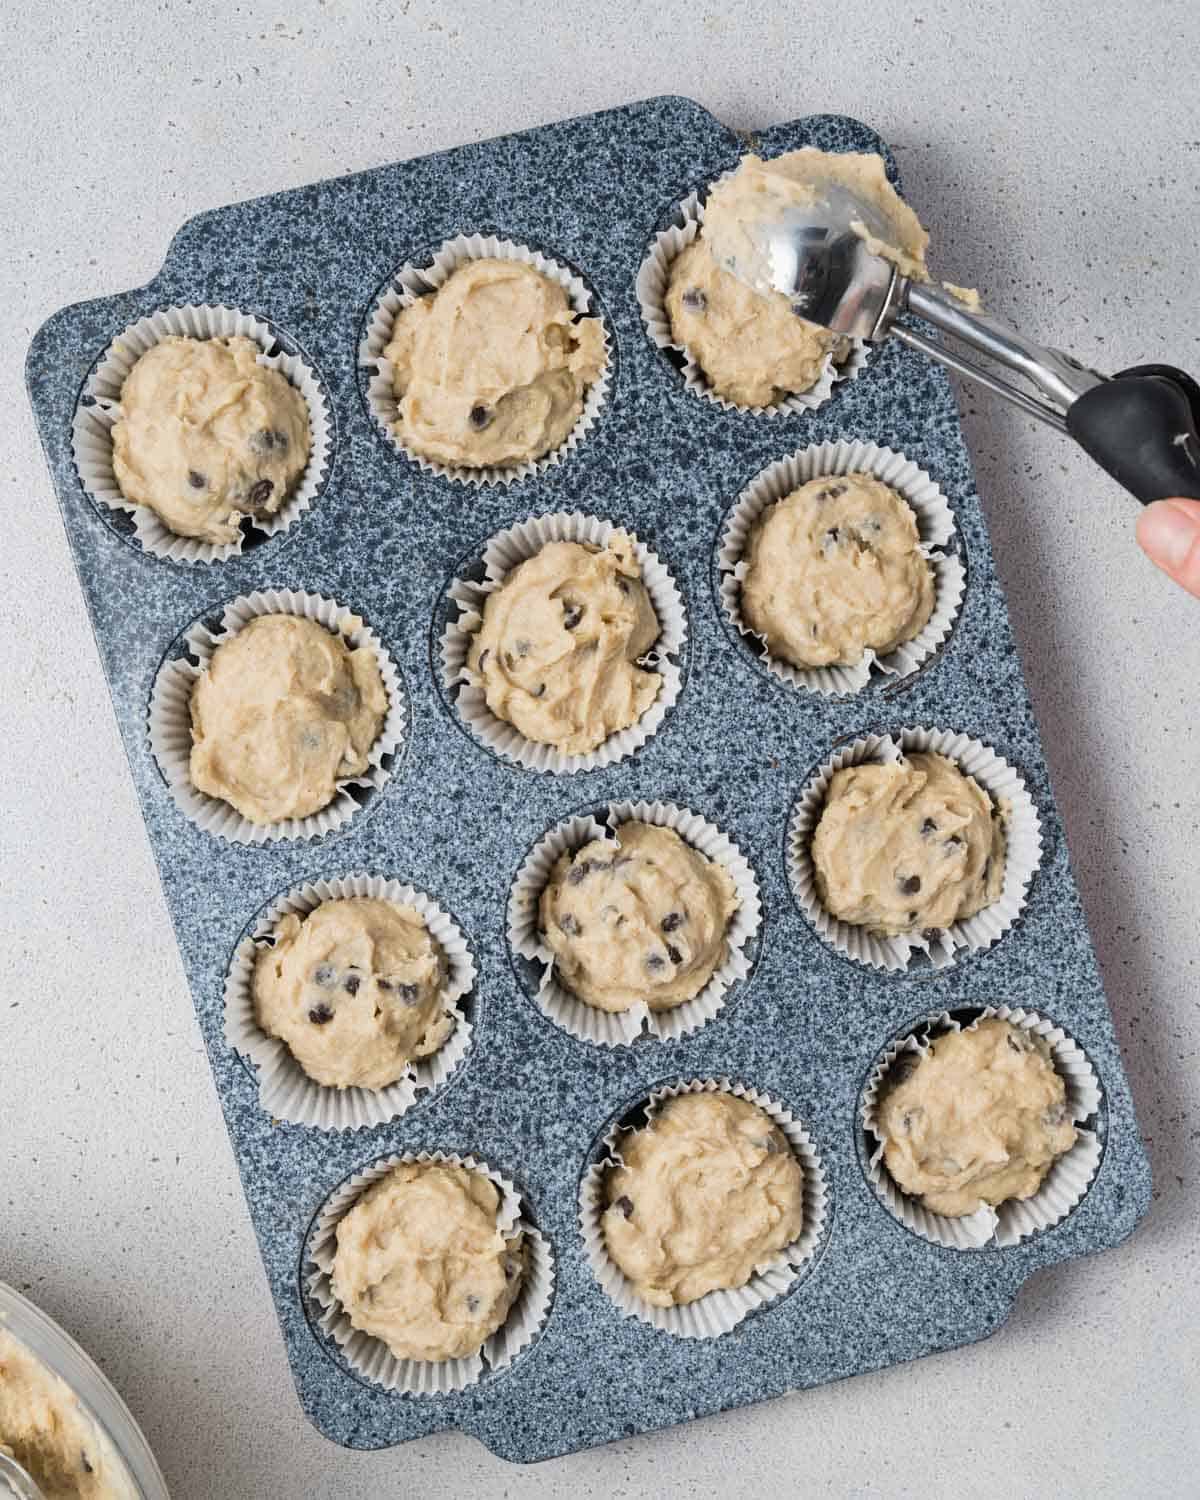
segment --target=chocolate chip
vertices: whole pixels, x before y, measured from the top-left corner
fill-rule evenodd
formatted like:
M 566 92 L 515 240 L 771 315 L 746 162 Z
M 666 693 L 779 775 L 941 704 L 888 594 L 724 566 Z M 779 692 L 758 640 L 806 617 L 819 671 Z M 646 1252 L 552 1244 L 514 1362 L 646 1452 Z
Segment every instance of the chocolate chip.
M 908 877 L 898 876 L 901 891 L 905 894 L 915 894 L 919 892 L 921 888 L 921 880 L 919 876 L 913 875 Z
M 308 1019 L 315 1025 L 321 1026 L 333 1019 L 334 1012 L 327 1004 L 321 1003 L 309 1010 Z
M 514 650 L 518 658 L 526 658 L 532 649 L 532 643 L 528 640 L 523 638 L 517 640 L 514 644 Z
M 571 913 L 562 913 L 555 919 L 559 928 L 566 936 L 576 937 L 581 936 L 582 930 L 578 921 Z
M 539 699 L 544 696 L 546 689 L 546 683 L 541 683 L 531 694 L 535 699 Z
M 705 294 L 700 288 L 693 287 L 686 290 L 683 294 L 681 300 L 682 305 L 690 311 L 697 312 L 704 312 L 707 307 L 707 298 Z
M 283 451 L 289 446 L 289 440 L 287 434 L 283 431 L 263 428 L 253 433 L 248 440 L 248 447 L 258 455 L 269 453 L 276 449 Z
M 397 993 L 401 1003 L 407 1006 L 413 1006 L 417 1004 L 420 996 L 419 985 L 411 983 L 402 983 L 397 986 Z
M 904 1111 L 901 1118 L 901 1127 L 906 1133 L 911 1131 L 914 1119 L 919 1115 L 923 1113 L 923 1109 L 918 1107 Z
M 87 1456 L 86 1451 L 81 1450 L 81 1466 L 84 1473 L 91 1474 L 95 1472 L 93 1467 L 89 1461 Z
M 671 963 L 677 966 L 683 962 L 682 955 L 678 949 L 671 945 L 667 945 L 667 954 Z
M 677 930 L 686 920 L 686 915 L 678 911 L 671 911 L 663 918 L 660 924 L 661 932 L 670 933 Z
M 944 841 L 944 847 L 947 852 L 951 852 L 956 848 L 962 846 L 965 842 L 965 838 L 958 834 L 952 834 Z
M 630 594 L 630 585 L 628 580 L 619 575 L 615 579 L 618 590 L 624 595 Z
M 352 972 L 347 975 L 344 984 L 344 989 L 349 995 L 354 996 L 358 991 L 361 985 L 361 977 L 358 973 Z
M 483 673 L 487 662 L 491 655 L 490 648 L 485 648 L 479 653 L 477 665 L 477 670 Z
M 622 1195 L 614 1201 L 612 1206 L 618 1210 L 627 1221 L 632 1217 L 634 1210 L 634 1206 L 632 1201 L 627 1195 Z
M 579 885 L 595 868 L 594 862 L 589 860 L 583 860 L 573 863 L 567 874 L 567 883 L 572 886 Z
M 837 483 L 825 487 L 815 493 L 814 498 L 817 502 L 822 502 L 839 497 L 847 492 L 848 486 L 844 484 Z
M 476 404 L 470 410 L 468 418 L 471 427 L 477 431 L 483 431 L 492 423 L 494 413 L 486 405 Z
M 271 480 L 263 479 L 255 484 L 248 493 L 247 500 L 248 507 L 252 510 L 258 510 L 263 508 L 269 503 L 274 491 L 274 485 Z
M 473 1294 L 468 1294 L 465 1299 L 468 1313 L 473 1314 L 477 1313 L 481 1305 L 480 1298 Z
M 206 489 L 208 481 L 205 475 L 195 470 L 189 470 L 187 478 L 190 486 L 196 489 Z
M 830 546 L 836 545 L 840 537 L 840 529 L 835 527 L 826 531 L 823 539 L 823 543 Z
M 337 983 L 338 972 L 335 966 L 329 963 L 321 963 L 314 969 L 312 977 L 314 982 L 318 985 L 325 988 L 332 987 Z
M 584 607 L 580 604 L 570 601 L 564 601 L 564 613 L 563 624 L 565 629 L 569 631 L 576 629 L 583 617 Z
M 662 954 L 656 952 L 652 952 L 646 956 L 645 964 L 647 968 L 652 971 L 657 971 L 665 968 L 667 960 Z
M 920 827 L 920 833 L 925 836 L 937 831 L 937 823 L 931 818 L 925 818 Z

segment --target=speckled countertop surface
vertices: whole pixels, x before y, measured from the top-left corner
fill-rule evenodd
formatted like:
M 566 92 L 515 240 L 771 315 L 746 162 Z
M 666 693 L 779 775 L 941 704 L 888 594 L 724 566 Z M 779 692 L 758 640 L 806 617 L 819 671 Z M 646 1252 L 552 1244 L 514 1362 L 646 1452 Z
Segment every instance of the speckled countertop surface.
M 8 675 L 3 708 L 14 720 L 2 854 L 14 977 L 1 1024 L 7 1083 L 0 1110 L 17 1147 L 4 1180 L 0 1275 L 27 1289 L 87 1343 L 128 1395 L 179 1495 L 345 1495 L 401 1492 L 415 1471 L 434 1493 L 612 1493 L 634 1484 L 661 1492 L 776 1491 L 783 1464 L 828 1493 L 1075 1493 L 1185 1492 L 1195 1356 L 1171 1335 L 1188 1320 L 1186 1197 L 1194 1182 L 1188 1111 L 1195 1046 L 1187 888 L 1196 833 L 1196 796 L 1180 773 L 1198 663 L 1185 642 L 1193 611 L 1132 552 L 1127 502 L 1065 449 L 1004 411 L 966 409 L 982 495 L 1157 1178 L 1156 1203 L 1142 1232 L 1116 1254 L 1042 1275 L 1025 1291 L 1005 1332 L 979 1348 L 525 1473 L 506 1470 L 467 1439 L 443 1436 L 385 1455 L 342 1455 L 315 1436 L 298 1414 L 109 710 L 18 385 L 20 357 L 34 327 L 62 302 L 145 280 L 181 221 L 204 206 L 671 88 L 693 93 L 732 125 L 753 126 L 823 108 L 862 114 L 895 143 L 908 192 L 932 228 L 947 268 L 1081 355 L 1120 365 L 1156 355 L 1196 366 L 1180 247 L 1195 213 L 1200 127 L 1182 84 L 1166 109 L 1152 92 L 1197 37 L 1176 7 L 1161 6 L 1162 25 L 1125 37 L 1116 7 L 1091 11 L 1086 36 L 1026 34 L 1009 6 L 1002 38 L 972 7 L 957 7 L 954 48 L 932 5 L 848 87 L 838 84 L 839 39 L 855 29 L 845 6 L 799 46 L 770 14 L 740 33 L 719 13 L 673 21 L 664 8 L 633 62 L 616 14 L 591 30 L 588 68 L 569 49 L 573 7 L 556 11 L 555 65 L 518 63 L 465 114 L 461 84 L 522 31 L 502 6 L 416 13 L 351 17 L 335 6 L 293 9 L 277 26 L 170 6 L 129 35 L 23 17 L 19 55 L 44 106 L 4 168 L 28 210 L 9 221 L 17 271 L 4 387 L 16 420 L 2 606 L 30 651 Z M 114 55 L 143 72 L 116 120 L 105 103 Z M 57 131 L 94 144 L 65 174 L 41 158 Z M 1102 107 L 1114 126 L 1103 163 L 1077 121 Z M 389 119 L 358 105 L 383 73 L 402 100 Z M 29 599 L 57 622 L 54 632 L 29 632 Z M 199 1431 L 212 1435 L 217 1473 L 201 1470 Z M 29 755 L 37 742 L 88 747 L 82 754 Z M 720 87 L 698 87 L 710 58 L 721 57 Z M 982 1389 L 1005 1393 L 973 1427 Z M 764 84 L 763 35 L 781 58 Z M 968 142 L 981 146 L 977 180 L 968 183 Z M 1094 233 L 1108 255 L 1071 254 Z M 59 105 L 48 80 L 77 78 Z M 1153 153 L 1161 176 L 1147 182 L 1140 162 Z M 1116 183 L 1120 208 L 1098 199 Z

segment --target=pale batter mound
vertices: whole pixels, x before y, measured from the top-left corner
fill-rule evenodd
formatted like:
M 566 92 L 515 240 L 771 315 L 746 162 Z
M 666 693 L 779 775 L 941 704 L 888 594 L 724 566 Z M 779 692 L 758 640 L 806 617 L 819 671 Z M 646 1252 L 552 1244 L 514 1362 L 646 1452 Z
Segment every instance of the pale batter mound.
M 586 389 L 599 377 L 605 361 L 601 320 L 576 317 L 563 286 L 524 263 L 491 258 L 469 261 L 454 271 L 441 288 L 399 311 L 384 356 L 391 364 L 398 403 L 397 437 L 414 453 L 449 464 L 466 467 L 509 466 L 536 459 L 558 447 L 567 437 L 582 413 Z
M 829 185 L 844 187 L 871 206 L 883 232 L 875 233 L 863 222 L 853 222 L 850 227 L 863 238 L 870 252 L 893 261 L 904 276 L 924 281 L 929 279 L 924 257 L 929 236 L 910 207 L 902 201 L 889 182 L 882 157 L 872 153 L 826 153 L 810 146 L 765 161 L 754 155 L 745 156 L 736 171 L 713 187 L 706 202 L 702 234 L 717 262 L 764 293 L 771 288 L 769 268 L 744 227 L 785 217 L 790 207 L 805 207 L 825 201 Z
M 383 1341 L 398 1360 L 440 1361 L 473 1356 L 504 1321 L 519 1292 L 526 1267 L 526 1248 L 521 1231 L 502 1232 L 498 1220 L 500 1193 L 487 1177 L 458 1164 L 402 1162 L 364 1192 L 339 1224 L 331 1281 L 333 1292 L 355 1328 Z
M 47 1500 L 136 1500 L 138 1492 L 113 1444 L 65 1382 L 11 1335 L 0 1328 L 0 1448 L 5 1448 L 31 1476 Z M 9 1493 L 4 1479 L 0 1476 L 0 1493 Z
M 601 838 L 559 858 L 540 900 L 540 926 L 555 957 L 555 969 L 560 982 L 586 1003 L 609 1012 L 623 1011 L 642 1001 L 653 1011 L 665 1011 L 697 996 L 728 957 L 728 925 L 740 902 L 731 876 L 721 865 L 701 854 L 671 829 L 631 820 L 618 826 L 615 841 Z
M 1003 887 L 1006 841 L 1003 817 L 981 786 L 943 755 L 913 752 L 900 763 L 867 763 L 838 770 L 831 778 L 824 808 L 811 841 L 818 893 L 826 909 L 841 920 L 887 936 L 948 927 L 997 901 Z
M 483 684 L 489 710 L 532 741 L 553 746 L 565 754 L 586 753 L 637 721 L 658 696 L 662 676 L 636 665 L 660 635 L 659 623 L 645 587 L 629 534 L 617 530 L 603 549 L 565 541 L 551 542 L 512 571 L 499 589 L 487 597 L 482 624 L 469 650 L 468 667 Z
M 675 342 L 686 350 L 702 369 L 715 393 L 739 406 L 766 407 L 790 394 L 808 391 L 819 381 L 827 355 L 840 357 L 849 350 L 845 340 L 795 315 L 788 299 L 776 291 L 761 294 L 718 265 L 703 237 L 686 247 L 672 263 L 665 304 Z
M 694 1093 L 671 1098 L 644 1127 L 620 1142 L 621 1165 L 612 1167 L 605 1181 L 602 1227 L 609 1255 L 645 1301 L 663 1307 L 691 1302 L 714 1290 L 739 1287 L 800 1235 L 803 1217 L 803 1170 L 781 1130 L 765 1112 L 745 1099 L 726 1093 Z
M 867 473 L 813 479 L 767 509 L 752 532 L 746 552 L 746 572 L 741 584 L 741 611 L 746 624 L 764 638 L 771 653 L 801 667 L 857 664 L 868 647 L 884 655 L 917 635 L 928 621 L 934 604 L 934 569 L 921 551 L 915 514 L 900 495 Z
M 114 474 L 125 498 L 154 511 L 172 532 L 218 544 L 236 541 L 243 518 L 273 516 L 292 492 L 307 466 L 311 444 L 309 414 L 304 397 L 279 371 L 257 363 L 261 350 L 252 339 L 237 336 L 203 339 L 169 335 L 142 355 L 130 370 L 120 393 L 120 416 L 112 430 Z
M 191 696 L 192 739 L 190 775 L 196 789 L 225 801 L 253 823 L 267 823 L 314 814 L 334 798 L 338 781 L 362 774 L 389 707 L 376 656 L 368 648 L 350 649 L 343 638 L 313 621 L 288 614 L 257 617 L 217 648 Z
M 878 1108 L 876 1132 L 884 1142 L 884 1160 L 890 1174 L 904 1191 L 919 1198 L 933 1213 L 955 1217 L 973 1213 L 983 1205 L 1030 1197 L 1037 1191 L 1054 1161 L 1073 1146 L 1077 1131 L 1068 1116 L 1065 1084 L 1053 1067 L 1047 1044 L 1028 1030 L 991 1017 L 966 1030 L 947 1033 L 936 1038 L 911 1071 L 885 1094 Z
M 332 1087 L 384 1088 L 407 1074 L 411 1060 L 435 1053 L 455 1027 L 443 999 L 448 970 L 445 954 L 416 910 L 385 900 L 350 898 L 326 900 L 303 918 L 286 914 L 275 929 L 275 945 L 259 952 L 253 982 L 256 1016 L 263 1031 L 284 1041 L 304 1072 L 318 1083 Z

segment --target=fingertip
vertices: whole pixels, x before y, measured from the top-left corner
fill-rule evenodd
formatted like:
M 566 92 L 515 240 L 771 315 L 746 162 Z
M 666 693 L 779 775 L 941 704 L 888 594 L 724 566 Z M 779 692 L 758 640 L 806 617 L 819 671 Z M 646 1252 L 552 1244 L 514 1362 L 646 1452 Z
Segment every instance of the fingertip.
M 1136 531 L 1138 542 L 1150 560 L 1186 589 L 1200 597 L 1200 501 L 1171 498 L 1154 502 L 1146 506 L 1139 516 Z

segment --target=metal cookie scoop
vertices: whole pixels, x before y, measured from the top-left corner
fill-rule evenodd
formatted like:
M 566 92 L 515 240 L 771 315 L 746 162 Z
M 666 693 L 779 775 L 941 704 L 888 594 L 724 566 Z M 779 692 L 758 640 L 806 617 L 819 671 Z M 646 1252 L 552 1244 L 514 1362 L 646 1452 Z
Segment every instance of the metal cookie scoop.
M 0 1449 L 0 1496 L 15 1496 L 19 1500 L 43 1500 L 42 1491 L 20 1464 L 6 1453 Z
M 890 260 L 872 253 L 861 231 L 887 243 L 893 231 L 874 205 L 837 183 L 825 182 L 814 204 L 789 206 L 779 218 L 739 224 L 754 252 L 725 265 L 758 291 L 777 290 L 791 299 L 795 313 L 840 334 L 880 342 L 890 335 L 1010 401 L 1019 408 L 1073 437 L 1100 465 L 1144 503 L 1171 496 L 1200 498 L 1200 386 L 1187 373 L 1166 365 L 1139 366 L 1105 378 L 1062 352 L 1041 346 L 997 318 L 972 310 L 959 298 L 902 275 Z M 907 310 L 1028 383 L 1025 390 L 896 320 Z

